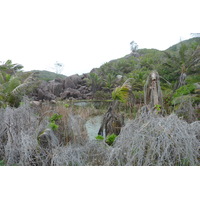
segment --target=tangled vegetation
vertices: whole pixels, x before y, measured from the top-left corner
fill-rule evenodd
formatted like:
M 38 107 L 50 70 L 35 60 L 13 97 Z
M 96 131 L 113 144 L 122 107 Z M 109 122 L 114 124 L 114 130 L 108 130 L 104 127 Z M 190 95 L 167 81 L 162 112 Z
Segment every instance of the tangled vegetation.
M 75 137 L 73 141 L 62 143 L 64 136 L 60 137 L 62 133 L 58 129 L 55 133 L 52 129 L 48 129 L 49 119 L 48 117 L 41 119 L 41 117 L 35 114 L 34 109 L 27 103 L 25 103 L 18 108 L 12 108 L 8 107 L 0 112 L 1 125 L 0 126 L 0 159 L 2 164 L 11 165 L 54 165 L 58 166 L 63 165 L 81 166 L 86 165 L 121 165 L 149 166 L 156 165 L 163 166 L 186 165 L 199 165 L 200 160 L 199 154 L 200 140 L 200 122 L 196 121 L 190 124 L 185 121 L 180 119 L 174 114 L 164 117 L 154 114 L 146 113 L 142 113 L 135 119 L 128 122 L 123 128 L 119 136 L 112 134 L 104 140 L 97 138 L 97 140 L 89 140 L 84 133 L 84 127 L 81 131 L 79 136 L 74 132 Z M 66 130 L 78 131 L 71 126 L 72 124 L 68 122 Z M 81 126 L 81 120 L 78 125 Z

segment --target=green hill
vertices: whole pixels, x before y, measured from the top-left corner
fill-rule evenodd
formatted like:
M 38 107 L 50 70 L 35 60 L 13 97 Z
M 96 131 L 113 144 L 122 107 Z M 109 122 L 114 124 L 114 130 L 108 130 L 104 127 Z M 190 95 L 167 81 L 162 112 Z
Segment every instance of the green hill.
M 179 43 L 172 46 L 167 49 L 167 50 L 172 51 L 178 51 L 180 48 L 182 43 L 183 44 L 184 44 L 188 46 L 189 44 L 189 46 L 193 45 L 200 44 L 200 37 L 196 37 L 194 38 L 193 38 L 179 42 Z
M 200 80 L 200 38 L 191 38 L 191 39 L 183 41 L 174 45 L 163 51 L 155 49 L 139 49 L 135 52 L 120 58 L 112 60 L 104 64 L 98 68 L 92 70 L 89 75 L 90 83 L 93 84 L 94 91 L 102 98 L 103 96 L 107 97 L 106 92 L 110 93 L 113 89 L 121 84 L 129 78 L 132 78 L 132 83 L 133 91 L 136 97 L 142 99 L 143 89 L 147 77 L 152 70 L 157 70 L 160 76 L 161 87 L 163 91 L 164 95 L 164 100 L 170 95 L 172 96 L 175 91 L 180 87 L 183 91 L 179 91 L 180 94 L 190 94 L 193 90 L 190 91 L 190 87 L 193 88 L 190 84 L 199 84 Z M 180 77 L 184 75 L 184 79 L 180 86 Z M 119 74 L 121 78 L 120 82 L 117 78 Z M 102 90 L 105 92 L 100 93 L 97 91 L 101 91 Z M 200 99 L 198 95 L 198 102 Z
M 53 80 L 57 78 L 63 79 L 67 77 L 66 76 L 61 74 L 56 74 L 56 73 L 44 70 L 43 71 L 37 70 L 33 70 L 30 72 L 36 72 L 39 79 L 42 80 L 48 81 Z
M 180 49 L 181 45 L 185 45 L 189 48 L 196 48 L 194 47 L 200 45 L 200 38 L 191 38 L 191 39 L 183 41 L 174 45 L 170 47 L 164 51 L 160 51 L 156 49 L 138 49 L 137 54 L 131 53 L 121 58 L 116 59 L 110 61 L 106 63 L 92 71 L 93 72 L 97 73 L 98 75 L 105 76 L 110 73 L 114 75 L 123 75 L 127 76 L 128 74 L 138 70 L 159 70 L 162 74 L 162 70 L 166 67 L 162 64 L 164 64 L 168 58 L 166 57 L 166 53 L 164 52 L 171 52 L 175 54 L 173 55 L 180 53 L 178 52 Z

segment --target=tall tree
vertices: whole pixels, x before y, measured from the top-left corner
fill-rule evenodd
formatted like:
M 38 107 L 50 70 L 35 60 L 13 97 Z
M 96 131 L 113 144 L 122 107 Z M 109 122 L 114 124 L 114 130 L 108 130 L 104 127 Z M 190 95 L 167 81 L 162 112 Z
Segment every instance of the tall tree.
M 132 52 L 136 52 L 138 48 L 138 44 L 134 41 L 131 41 L 130 43 L 130 47 Z
M 55 73 L 57 74 L 61 74 L 63 70 L 64 66 L 62 63 L 58 62 L 57 61 L 54 65 Z

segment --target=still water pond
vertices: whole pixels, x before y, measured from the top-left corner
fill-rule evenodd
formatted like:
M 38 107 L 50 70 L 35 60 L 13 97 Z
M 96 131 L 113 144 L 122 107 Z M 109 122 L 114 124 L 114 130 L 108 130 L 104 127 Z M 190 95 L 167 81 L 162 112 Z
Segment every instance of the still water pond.
M 89 119 L 86 123 L 87 124 L 85 124 L 88 135 L 91 140 L 94 139 L 95 139 L 95 138 L 98 134 L 98 132 L 100 128 L 103 118 L 102 114 L 101 116 L 96 116 Z

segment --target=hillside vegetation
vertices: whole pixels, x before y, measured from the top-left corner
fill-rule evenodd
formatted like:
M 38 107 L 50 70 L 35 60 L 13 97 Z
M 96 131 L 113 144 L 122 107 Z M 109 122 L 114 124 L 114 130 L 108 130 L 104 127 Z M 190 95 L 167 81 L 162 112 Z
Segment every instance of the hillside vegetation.
M 66 78 L 66 76 L 62 74 L 59 74 L 52 72 L 44 70 L 40 71 L 42 70 L 33 70 L 29 72 L 34 73 L 36 73 L 39 79 L 41 80 L 48 81 L 53 80 L 57 78 L 62 79 Z
M 93 92 L 97 98 L 108 98 L 111 91 L 128 79 L 131 78 L 131 82 L 136 103 L 143 102 L 143 91 L 146 80 L 150 72 L 154 70 L 158 72 L 160 79 L 161 88 L 163 93 L 164 105 L 167 111 L 172 111 L 176 105 L 182 101 L 190 99 L 193 103 L 197 104 L 200 102 L 200 98 L 199 94 L 200 86 L 200 38 L 193 38 L 188 40 L 180 42 L 164 51 L 160 51 L 155 49 L 140 49 L 124 57 L 103 64 L 100 68 L 93 69 L 89 75 L 90 83 L 93 89 Z M 117 75 L 121 77 L 120 79 L 116 79 Z

